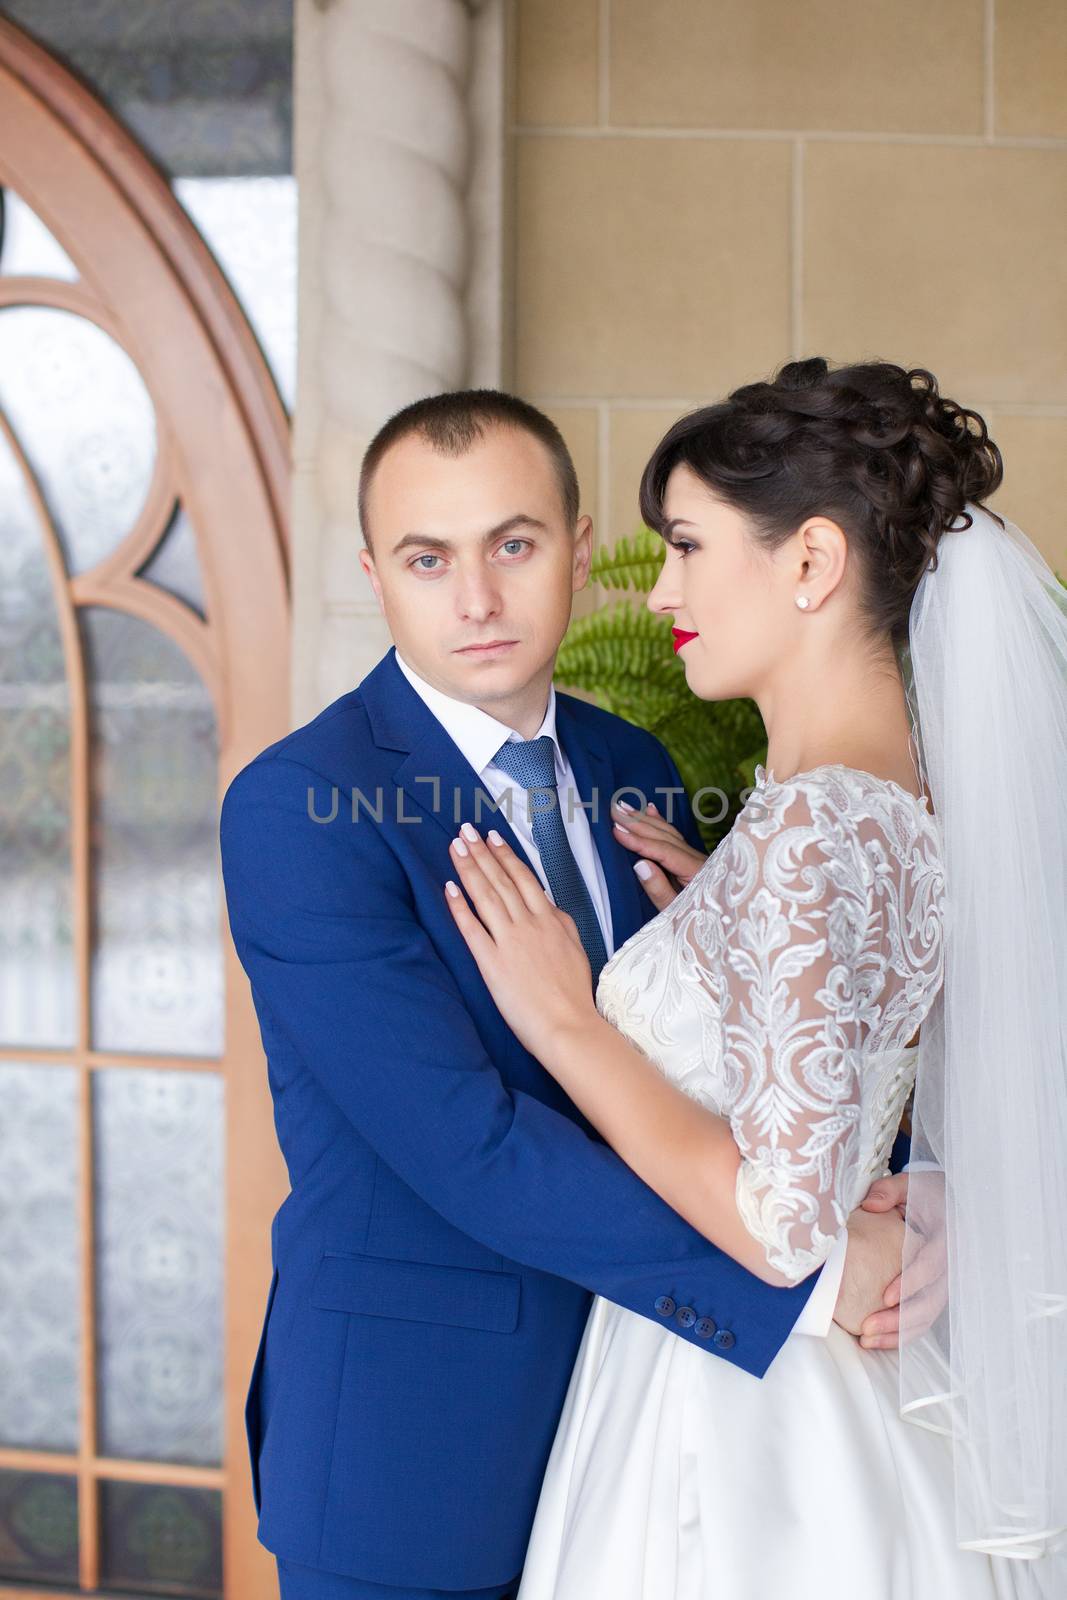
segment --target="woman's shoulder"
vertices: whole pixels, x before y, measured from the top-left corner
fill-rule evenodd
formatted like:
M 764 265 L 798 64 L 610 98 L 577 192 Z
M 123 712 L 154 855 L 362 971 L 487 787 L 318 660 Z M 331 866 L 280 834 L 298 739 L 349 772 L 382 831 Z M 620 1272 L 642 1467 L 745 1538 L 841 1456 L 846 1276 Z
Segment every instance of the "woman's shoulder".
M 768 850 L 778 857 L 784 852 L 799 864 L 816 856 L 838 857 L 860 851 L 879 850 L 905 864 L 937 855 L 938 827 L 928 801 L 892 779 L 840 763 L 826 763 L 781 780 L 760 765 L 755 768 L 755 781 L 731 832 L 736 846 L 763 857 Z
M 900 796 L 932 815 L 928 799 L 915 793 L 893 779 L 879 775 L 867 770 L 841 763 L 822 763 L 783 780 L 776 779 L 772 770 L 765 770 L 760 764 L 755 767 L 755 791 L 776 791 L 835 790 L 853 797 L 888 791 L 891 795 Z

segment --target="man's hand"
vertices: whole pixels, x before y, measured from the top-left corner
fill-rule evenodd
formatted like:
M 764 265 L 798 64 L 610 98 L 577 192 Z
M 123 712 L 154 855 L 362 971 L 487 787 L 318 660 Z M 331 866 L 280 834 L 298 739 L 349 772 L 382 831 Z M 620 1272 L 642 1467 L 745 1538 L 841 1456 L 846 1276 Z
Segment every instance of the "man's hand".
M 908 1337 L 915 1338 L 928 1330 L 942 1312 L 947 1301 L 948 1289 L 944 1173 L 924 1170 L 915 1174 L 918 1187 L 913 1198 L 911 1225 L 923 1242 L 909 1259 Z M 868 1348 L 897 1348 L 899 1341 L 901 1314 L 902 1278 L 900 1271 L 885 1288 L 882 1308 L 869 1315 L 861 1326 L 861 1344 Z M 872 1185 L 861 1205 L 862 1211 L 905 1214 L 908 1198 L 909 1174 L 903 1173 L 881 1179 Z
M 909 1189 L 909 1175 L 903 1172 L 876 1181 L 848 1222 L 849 1239 L 845 1268 L 834 1320 L 848 1331 L 859 1335 L 863 1348 L 898 1348 L 900 1336 L 904 1221 Z M 947 1296 L 947 1280 L 943 1174 L 932 1175 L 922 1172 L 921 1223 L 912 1224 L 923 1229 L 923 1241 L 910 1265 L 908 1319 L 909 1337 L 925 1332 L 943 1311 Z M 864 1301 L 880 1281 L 885 1286 L 870 1305 Z M 896 1256 L 881 1254 L 889 1245 Z
M 877 1180 L 870 1188 L 854 1218 L 864 1215 L 898 1218 L 901 1224 L 899 1245 L 894 1269 L 883 1282 L 882 1291 L 877 1302 L 860 1321 L 859 1326 L 848 1330 L 859 1334 L 863 1348 L 897 1348 L 899 1343 L 902 1256 L 903 1246 L 903 1223 L 908 1197 L 908 1174 L 900 1173 Z M 849 1252 L 846 1258 L 845 1281 L 848 1277 L 848 1261 L 852 1249 L 850 1220 L 850 1235 Z
M 890 1318 L 899 1323 L 899 1310 L 885 1311 L 887 1287 L 899 1279 L 905 1230 L 903 1216 L 895 1204 L 889 1203 L 868 1207 L 866 1201 L 847 1219 L 848 1242 L 843 1276 L 833 1319 L 847 1331 L 858 1336 L 863 1347 L 895 1347 L 896 1328 L 868 1326 L 875 1319 Z

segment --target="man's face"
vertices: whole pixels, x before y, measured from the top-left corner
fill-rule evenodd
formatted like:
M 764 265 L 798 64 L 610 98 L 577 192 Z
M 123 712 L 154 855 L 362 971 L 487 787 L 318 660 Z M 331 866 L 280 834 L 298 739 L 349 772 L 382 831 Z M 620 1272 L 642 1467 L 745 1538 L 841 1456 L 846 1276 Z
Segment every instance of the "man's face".
M 463 456 L 440 455 L 417 433 L 401 439 L 382 457 L 371 483 L 367 506 L 368 531 L 374 552 L 360 551 L 360 562 L 371 581 L 401 657 L 428 682 L 445 693 L 501 716 L 528 691 L 547 693 L 556 653 L 569 622 L 573 593 L 586 583 L 591 547 L 591 522 L 583 516 L 575 529 L 567 524 L 552 458 L 538 439 L 521 429 L 491 425 Z

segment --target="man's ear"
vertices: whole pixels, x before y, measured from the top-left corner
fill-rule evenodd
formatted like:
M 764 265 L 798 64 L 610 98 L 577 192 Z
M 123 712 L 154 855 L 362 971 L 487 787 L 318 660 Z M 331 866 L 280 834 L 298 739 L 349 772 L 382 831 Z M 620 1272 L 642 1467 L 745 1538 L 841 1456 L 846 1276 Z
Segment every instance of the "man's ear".
M 368 549 L 364 548 L 359 553 L 359 564 L 371 583 L 380 610 L 384 615 L 384 605 L 381 585 L 376 569 L 373 556 Z
M 593 546 L 593 525 L 591 517 L 584 515 L 577 522 L 574 540 L 572 579 L 572 592 L 577 592 L 587 586 Z

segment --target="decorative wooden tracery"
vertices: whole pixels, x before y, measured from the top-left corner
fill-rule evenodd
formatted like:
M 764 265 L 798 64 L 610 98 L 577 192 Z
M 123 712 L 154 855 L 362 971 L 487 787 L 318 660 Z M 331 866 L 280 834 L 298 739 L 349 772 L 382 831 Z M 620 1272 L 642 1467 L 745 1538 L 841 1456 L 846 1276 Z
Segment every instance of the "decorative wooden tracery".
M 221 271 L 158 170 L 88 89 L 10 22 L 0 17 L 0 180 L 39 217 L 74 264 L 71 278 L 0 275 L 0 323 L 11 308 L 50 308 L 99 328 L 128 356 L 147 392 L 155 422 L 156 458 L 140 513 L 110 550 L 85 570 L 73 572 L 46 488 L 12 419 L 0 410 L 0 443 L 16 464 L 37 521 L 51 583 L 67 678 L 69 717 L 71 920 L 76 1022 L 70 1047 L 42 1048 L 0 1039 L 0 1063 L 63 1064 L 77 1072 L 81 1284 L 80 1441 L 76 1452 L 0 1448 L 0 1469 L 76 1476 L 79 1512 L 78 1579 L 83 1592 L 101 1587 L 99 1496 L 102 1482 L 181 1485 L 223 1490 L 224 1594 L 265 1597 L 274 1591 L 273 1564 L 256 1539 L 241 1412 L 270 1269 L 267 1222 L 287 1186 L 275 1142 L 258 1032 L 243 976 L 230 947 L 219 897 L 225 984 L 225 1047 L 200 1054 L 102 1048 L 93 1027 L 93 803 L 90 693 L 81 620 L 91 611 L 124 614 L 165 635 L 206 687 L 216 723 L 218 797 L 239 767 L 289 727 L 287 548 L 289 466 L 287 421 L 255 338 Z M 94 1259 L 94 1074 L 121 1067 L 221 1074 L 225 1097 L 225 1316 L 224 1447 L 221 1467 L 119 1458 L 99 1452 Z M 179 509 L 193 535 L 203 586 L 202 609 L 151 580 L 144 570 L 164 542 Z M 0 1595 L 33 1600 L 34 1590 L 21 1585 Z

